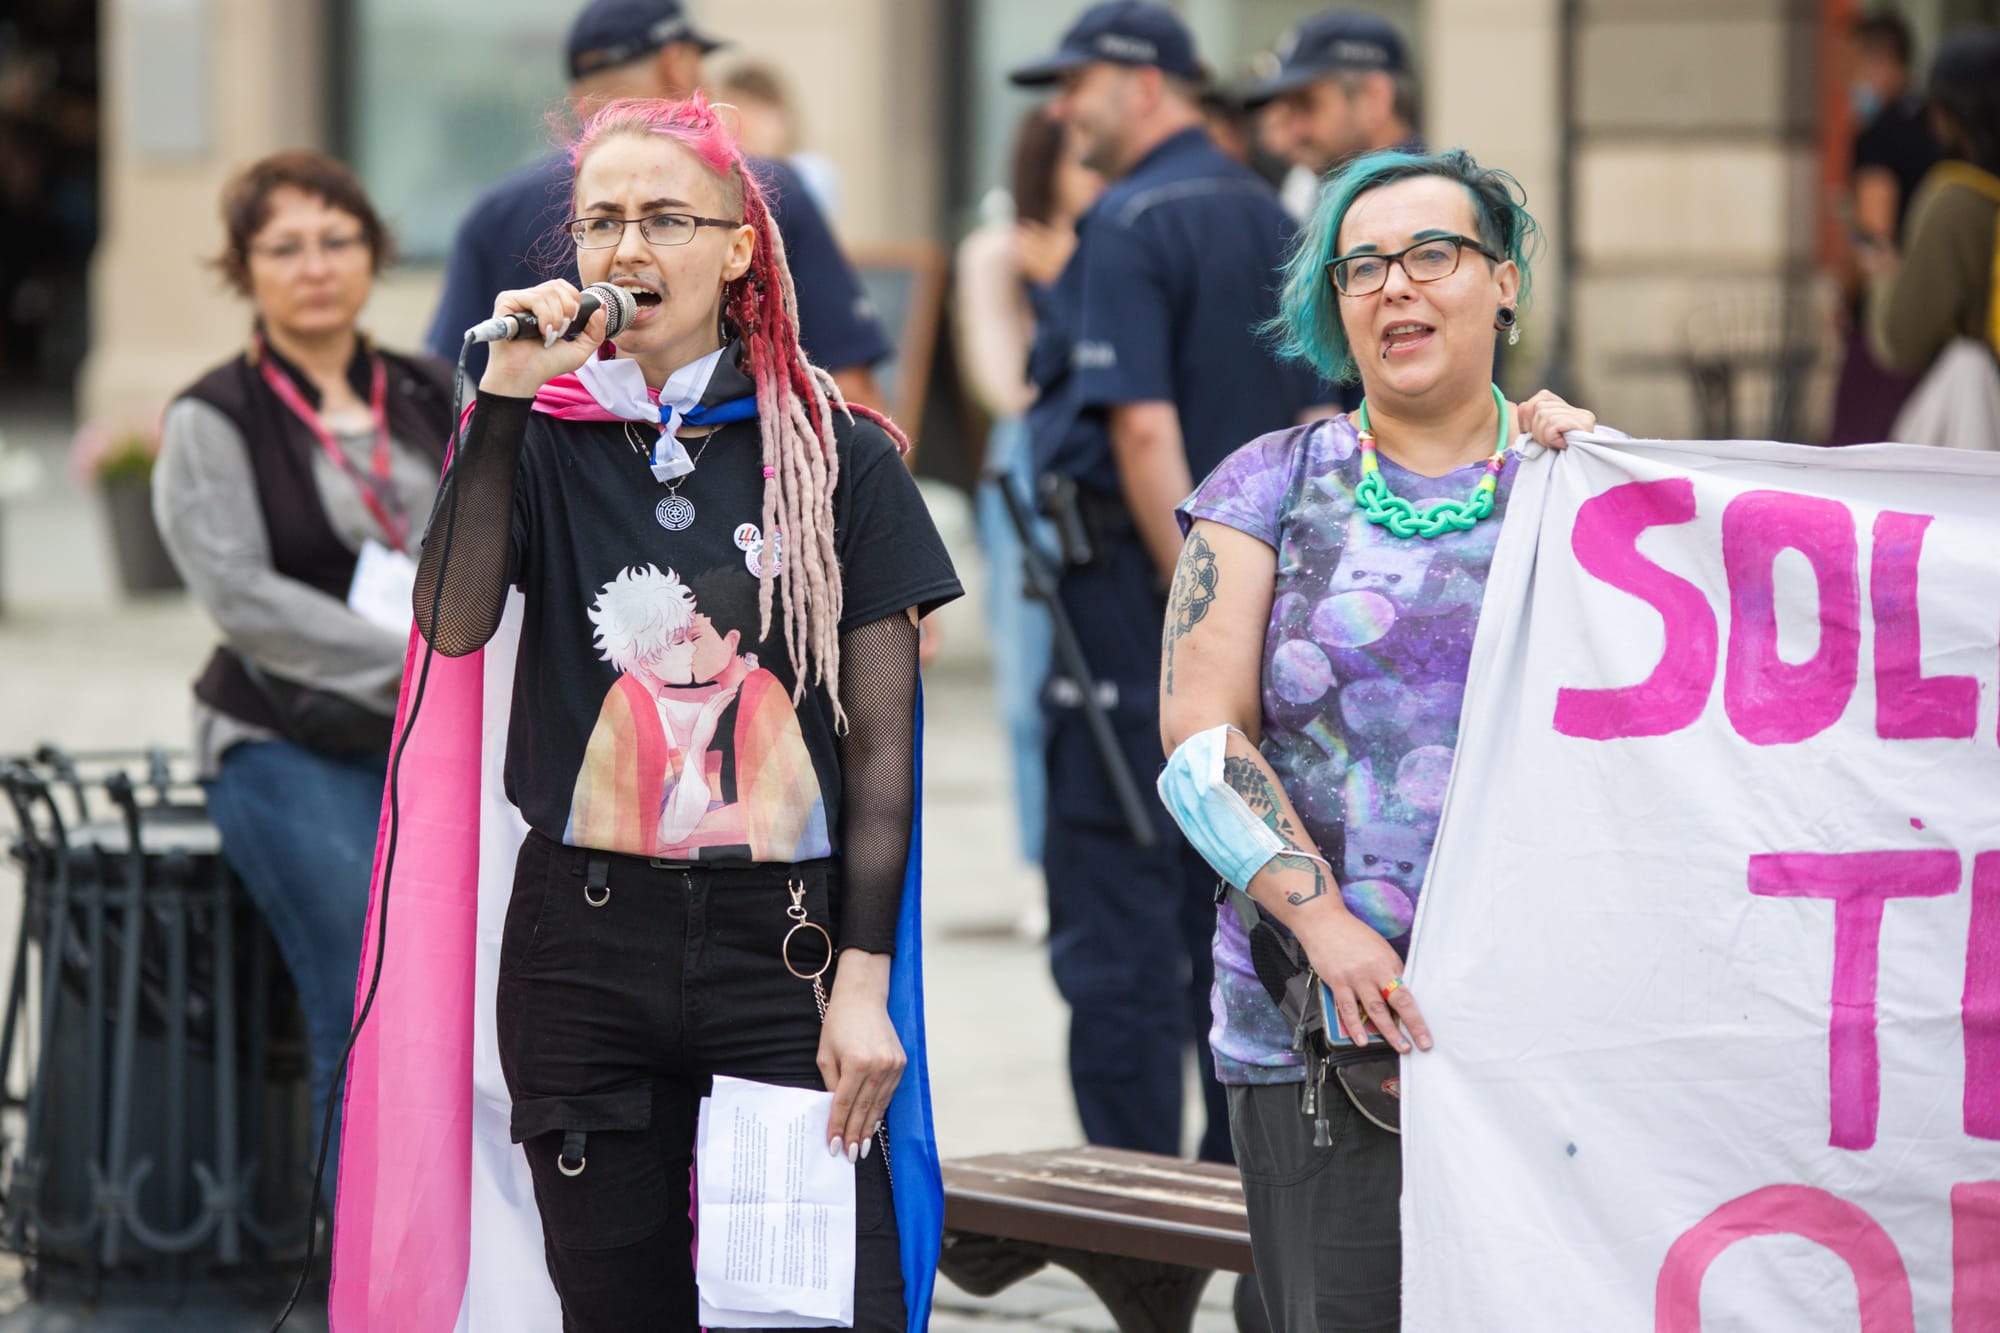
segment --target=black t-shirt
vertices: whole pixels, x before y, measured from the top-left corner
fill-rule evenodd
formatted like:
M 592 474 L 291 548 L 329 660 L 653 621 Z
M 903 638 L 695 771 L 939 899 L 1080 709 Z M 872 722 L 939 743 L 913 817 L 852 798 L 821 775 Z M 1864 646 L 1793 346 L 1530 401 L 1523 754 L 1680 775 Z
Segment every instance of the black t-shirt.
M 1941 157 L 1941 150 L 1930 132 L 1925 102 L 1911 92 L 1885 105 L 1854 139 L 1853 170 L 1873 167 L 1887 170 L 1895 176 L 1899 189 L 1897 226 L 1899 234 L 1913 196 L 1924 175 Z
M 786 646 L 779 589 L 774 586 L 769 637 L 760 635 L 758 563 L 762 549 L 763 460 L 757 420 L 725 425 L 689 449 L 699 462 L 673 491 L 693 506 L 693 521 L 677 532 L 662 525 L 682 516 L 635 443 L 650 427 L 566 420 L 530 413 L 514 492 L 512 582 L 526 594 L 505 771 L 507 794 L 538 831 L 574 845 L 682 861 L 784 863 L 824 857 L 837 850 L 842 781 L 831 697 L 812 684 L 794 704 L 795 668 Z M 844 592 L 843 632 L 916 607 L 925 613 L 963 592 L 913 480 L 885 432 L 864 418 L 849 424 L 836 415 L 839 474 L 834 496 L 835 538 Z M 725 364 L 706 398 L 714 402 L 750 389 L 738 371 Z

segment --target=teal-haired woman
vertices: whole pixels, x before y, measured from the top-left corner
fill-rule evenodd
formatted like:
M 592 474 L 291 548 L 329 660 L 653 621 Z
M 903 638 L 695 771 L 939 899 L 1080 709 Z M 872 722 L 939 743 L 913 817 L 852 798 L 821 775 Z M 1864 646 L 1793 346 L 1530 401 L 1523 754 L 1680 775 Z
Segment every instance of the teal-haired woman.
M 1484 586 L 1524 438 L 1559 448 L 1565 431 L 1592 428 L 1595 417 L 1546 392 L 1515 406 L 1491 382 L 1496 336 L 1512 337 L 1528 293 L 1535 228 L 1512 178 L 1453 150 L 1433 156 L 1382 151 L 1356 160 L 1330 186 L 1290 260 L 1274 335 L 1293 356 L 1366 392 L 1355 413 L 1255 439 L 1224 461 L 1179 511 L 1187 536 L 1171 597 L 1163 651 L 1163 742 L 1172 756 L 1161 790 L 1192 839 L 1234 888 L 1217 916 L 1212 1043 L 1247 1197 L 1258 1282 L 1274 1327 L 1352 1333 L 1399 1327 L 1399 1139 L 1355 1103 L 1394 1098 L 1395 1053 L 1429 1049 L 1432 1040 L 1401 968 L 1447 782 Z M 1302 960 L 1331 990 L 1343 1042 L 1331 1076 L 1298 1052 L 1277 996 Z

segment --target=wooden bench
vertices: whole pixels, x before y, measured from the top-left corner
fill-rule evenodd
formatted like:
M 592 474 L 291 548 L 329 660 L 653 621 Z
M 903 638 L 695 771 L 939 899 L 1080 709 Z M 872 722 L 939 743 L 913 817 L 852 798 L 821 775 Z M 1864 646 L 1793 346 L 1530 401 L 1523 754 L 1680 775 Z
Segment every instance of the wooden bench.
M 944 1163 L 945 1232 L 940 1271 L 974 1296 L 991 1296 L 1051 1263 L 1070 1270 L 1093 1289 L 1124 1333 L 1187 1333 L 1206 1282 L 1214 1271 L 1253 1272 L 1248 1226 L 1240 1179 L 1234 1167 L 1103 1148 L 1081 1148 L 979 1157 Z

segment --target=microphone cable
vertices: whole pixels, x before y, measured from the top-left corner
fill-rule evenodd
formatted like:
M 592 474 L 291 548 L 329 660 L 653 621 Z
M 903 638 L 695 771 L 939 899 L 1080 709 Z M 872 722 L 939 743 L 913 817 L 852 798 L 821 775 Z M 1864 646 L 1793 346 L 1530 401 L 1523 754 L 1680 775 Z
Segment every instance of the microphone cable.
M 316 1254 L 317 1218 L 335 1114 L 344 1100 L 344 1080 L 350 1058 L 377 996 L 386 947 L 389 897 L 398 842 L 400 817 L 399 784 L 400 766 L 423 702 L 433 657 L 439 598 L 433 595 L 429 624 L 423 627 L 424 649 L 406 717 L 397 737 L 387 776 L 389 814 L 380 885 L 373 963 L 366 992 L 336 1066 L 322 1122 L 306 1220 L 306 1253 L 289 1299 L 271 1327 L 271 1333 L 278 1333 L 292 1314 L 310 1278 Z M 439 592 L 444 587 L 457 513 L 458 489 L 451 481 L 459 463 L 464 431 L 464 395 L 467 359 L 473 343 L 469 338 L 461 347 L 455 371 L 448 459 L 426 531 L 426 542 L 436 529 L 442 504 L 443 528 L 437 563 Z

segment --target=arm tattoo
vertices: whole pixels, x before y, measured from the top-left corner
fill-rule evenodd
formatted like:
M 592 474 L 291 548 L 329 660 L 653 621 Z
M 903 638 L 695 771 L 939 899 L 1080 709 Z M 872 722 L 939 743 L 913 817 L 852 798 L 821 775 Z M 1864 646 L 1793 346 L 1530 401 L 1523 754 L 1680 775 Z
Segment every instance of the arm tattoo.
M 1262 768 L 1252 759 L 1238 755 L 1225 756 L 1223 776 L 1225 783 L 1239 794 L 1254 813 L 1279 836 L 1296 847 L 1301 841 L 1290 822 L 1285 817 L 1276 790 Z
M 1286 891 L 1286 899 L 1292 906 L 1298 906 L 1317 898 L 1326 893 L 1328 887 L 1324 868 L 1317 860 L 1301 855 L 1280 852 L 1272 861 L 1274 867 L 1311 869 L 1314 883 L 1309 891 L 1291 890 Z
M 1214 551 L 1197 531 L 1190 536 L 1179 561 L 1170 595 L 1165 634 L 1165 660 L 1166 688 L 1169 693 L 1173 691 L 1175 649 L 1178 640 L 1187 635 L 1205 616 L 1216 596 L 1218 573 Z
M 1276 790 L 1261 766 L 1247 756 L 1231 755 L 1224 759 L 1224 780 L 1268 826 L 1295 849 L 1303 842 L 1283 812 Z M 1271 863 L 1276 868 L 1311 870 L 1313 880 L 1310 890 L 1287 889 L 1285 898 L 1292 906 L 1298 906 L 1324 895 L 1328 888 L 1326 869 L 1319 860 L 1301 853 L 1287 851 L 1274 856 Z

